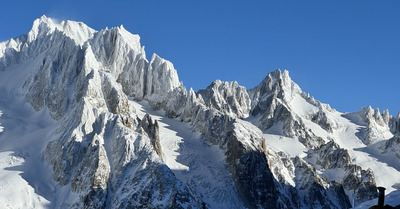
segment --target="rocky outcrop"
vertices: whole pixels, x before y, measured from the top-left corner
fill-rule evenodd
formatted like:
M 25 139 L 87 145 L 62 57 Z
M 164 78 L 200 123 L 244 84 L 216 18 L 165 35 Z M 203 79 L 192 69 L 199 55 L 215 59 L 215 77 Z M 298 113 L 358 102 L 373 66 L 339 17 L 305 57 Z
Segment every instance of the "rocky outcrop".
M 153 121 L 155 122 L 153 123 L 152 119 L 149 114 L 146 114 L 143 118 L 139 123 L 139 132 L 140 132 L 147 135 L 150 139 L 153 147 L 156 152 L 160 157 L 162 160 L 162 149 L 160 143 L 159 132 L 159 128 L 157 120 Z
M 317 124 L 330 133 L 331 133 L 340 126 L 337 122 L 330 119 L 327 114 L 327 110 L 323 109 L 320 109 L 316 114 L 312 115 L 311 120 L 312 121 Z
M 378 193 L 377 192 L 374 174 L 370 169 L 364 170 L 359 166 L 353 163 L 349 154 L 347 150 L 341 148 L 334 142 L 332 141 L 313 151 L 312 154 L 308 155 L 308 160 L 317 166 L 320 167 L 326 172 L 337 170 L 337 175 L 326 175 L 326 177 L 330 179 L 341 183 L 348 194 L 355 194 L 355 201 L 359 203 L 368 200 L 372 199 L 377 197 Z
M 314 167 L 305 161 L 298 157 L 297 156 L 294 160 L 295 171 L 296 175 L 295 179 L 296 181 L 296 188 L 300 191 L 299 200 L 302 205 L 306 205 L 308 206 L 313 205 L 317 207 L 324 208 L 351 208 L 350 202 L 344 191 L 343 187 L 338 183 L 333 181 L 329 182 L 325 179 L 318 177 L 318 176 Z
M 374 142 L 379 139 L 387 139 L 393 136 L 390 132 L 388 121 L 389 116 L 387 111 L 383 111 L 385 112 L 382 117 L 378 108 L 374 110 L 369 106 L 368 107 L 364 107 L 358 112 L 352 113 L 347 115 L 346 117 L 351 118 L 360 124 L 364 126 L 361 130 L 358 136 L 364 143 L 364 144 L 368 145 Z

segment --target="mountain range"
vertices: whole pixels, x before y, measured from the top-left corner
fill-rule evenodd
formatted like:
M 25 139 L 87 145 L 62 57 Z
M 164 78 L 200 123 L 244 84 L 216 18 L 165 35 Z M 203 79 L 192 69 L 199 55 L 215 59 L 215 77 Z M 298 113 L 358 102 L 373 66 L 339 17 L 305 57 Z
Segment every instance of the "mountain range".
M 61 22 L 43 16 L 34 21 L 32 28 L 27 34 L 0 43 L 0 208 L 353 208 L 370 207 L 377 195 L 377 186 L 384 186 L 391 197 L 400 197 L 400 114 L 393 116 L 386 110 L 382 112 L 367 106 L 354 113 L 339 112 L 304 92 L 290 77 L 288 71 L 275 70 L 269 73 L 255 88 L 247 89 L 237 83 L 216 80 L 207 87 L 196 92 L 192 89 L 187 90 L 172 63 L 155 54 L 148 60 L 138 35 L 131 34 L 122 26 L 97 31 L 80 22 L 66 20 Z

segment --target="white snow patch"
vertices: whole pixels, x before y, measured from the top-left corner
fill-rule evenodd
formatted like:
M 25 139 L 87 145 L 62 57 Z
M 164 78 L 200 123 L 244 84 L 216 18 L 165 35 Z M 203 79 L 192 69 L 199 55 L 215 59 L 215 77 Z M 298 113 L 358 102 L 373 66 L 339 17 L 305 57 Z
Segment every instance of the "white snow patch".
M 291 109 L 300 116 L 305 117 L 310 114 L 318 112 L 319 108 L 313 105 L 308 102 L 299 94 L 295 94 L 294 98 L 291 100 L 290 105 Z
M 265 141 L 267 146 L 272 148 L 273 150 L 277 152 L 282 151 L 290 157 L 294 157 L 298 156 L 300 157 L 304 157 L 306 156 L 309 149 L 307 148 L 295 138 L 283 137 L 285 136 L 280 135 L 268 134 L 264 134 Z

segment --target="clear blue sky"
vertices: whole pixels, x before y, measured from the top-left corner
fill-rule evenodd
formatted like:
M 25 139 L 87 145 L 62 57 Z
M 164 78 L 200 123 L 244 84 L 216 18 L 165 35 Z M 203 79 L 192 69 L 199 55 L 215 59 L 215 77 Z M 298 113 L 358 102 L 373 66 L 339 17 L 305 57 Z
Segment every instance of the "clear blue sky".
M 97 1 L 89 2 L 84 0 L 56 1 L 7 1 L 1 3 L 0 22 L 0 42 L 26 33 L 30 30 L 33 20 L 44 14 L 49 17 L 60 19 L 68 19 L 85 22 L 89 26 L 97 30 L 107 27 L 123 25 L 129 31 L 141 36 L 142 43 L 146 48 L 148 60 L 153 52 L 173 62 L 181 79 L 186 87 L 192 87 L 196 90 L 207 87 L 214 79 L 229 81 L 235 80 L 248 88 L 255 87 L 269 72 L 278 68 L 288 69 L 293 80 L 298 83 L 303 90 L 322 102 L 331 104 L 333 108 L 348 112 L 357 111 L 363 106 L 371 105 L 373 108 L 388 109 L 395 117 L 400 109 L 400 0 L 354 0 L 300 1 L 296 0 L 268 1 L 160 1 L 151 0 L 143 1 Z

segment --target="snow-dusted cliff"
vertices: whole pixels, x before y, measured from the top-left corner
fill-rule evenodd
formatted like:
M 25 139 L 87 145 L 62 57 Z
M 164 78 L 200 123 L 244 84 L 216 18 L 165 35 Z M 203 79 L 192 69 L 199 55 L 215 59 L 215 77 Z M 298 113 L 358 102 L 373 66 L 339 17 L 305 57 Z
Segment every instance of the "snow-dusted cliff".
M 0 43 L 0 206 L 52 208 L 348 208 L 376 197 L 376 186 L 384 186 L 390 191 L 397 189 L 400 182 L 400 165 L 391 157 L 396 157 L 399 149 L 399 120 L 385 111 L 381 113 L 368 107 L 356 113 L 340 113 L 303 92 L 291 79 L 288 72 L 277 70 L 268 74 L 258 86 L 249 90 L 235 82 L 215 81 L 206 89 L 195 92 L 184 87 L 172 63 L 154 54 L 149 62 L 137 36 L 120 27 L 95 31 L 83 23 L 71 21 L 56 22 L 44 16 L 36 20 L 28 34 Z M 22 190 L 26 195 L 19 195 Z

